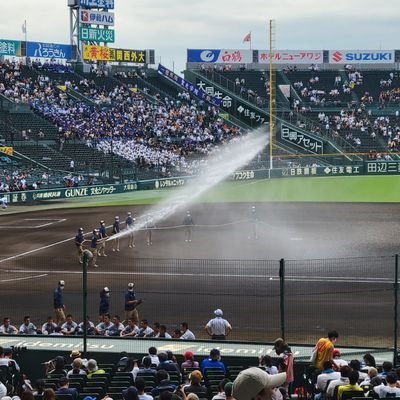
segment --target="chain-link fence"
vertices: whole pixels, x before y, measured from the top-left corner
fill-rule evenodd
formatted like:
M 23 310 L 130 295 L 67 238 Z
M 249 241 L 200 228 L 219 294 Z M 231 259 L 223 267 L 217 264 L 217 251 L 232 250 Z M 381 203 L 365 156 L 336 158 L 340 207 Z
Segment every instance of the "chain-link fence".
M 184 320 L 199 339 L 208 337 L 204 329 L 214 310 L 220 308 L 233 328 L 230 340 L 271 341 L 283 334 L 289 343 L 310 344 L 326 334 L 328 330 L 337 329 L 340 334 L 340 345 L 351 345 L 367 347 L 392 347 L 395 343 L 396 327 L 397 287 L 396 283 L 397 257 L 390 257 L 268 261 L 263 260 L 155 259 L 128 259 L 125 264 L 111 265 L 106 270 L 89 266 L 87 278 L 87 313 L 93 322 L 98 323 L 100 292 L 105 285 L 110 288 L 110 314 L 124 316 L 125 293 L 129 282 L 134 282 L 136 297 L 144 300 L 138 309 L 140 318 L 148 319 L 150 327 L 156 322 L 166 325 L 171 335 Z M 53 302 L 53 292 L 61 278 L 65 280 L 64 299 L 66 313 L 71 313 L 78 324 L 83 320 L 84 299 L 83 292 L 83 272 L 74 266 L 68 269 L 63 258 L 32 257 L 4 262 L 0 274 L 0 303 L 3 317 L 8 316 L 17 328 L 21 325 L 25 315 L 30 315 L 33 322 L 39 329 L 49 315 L 54 315 Z

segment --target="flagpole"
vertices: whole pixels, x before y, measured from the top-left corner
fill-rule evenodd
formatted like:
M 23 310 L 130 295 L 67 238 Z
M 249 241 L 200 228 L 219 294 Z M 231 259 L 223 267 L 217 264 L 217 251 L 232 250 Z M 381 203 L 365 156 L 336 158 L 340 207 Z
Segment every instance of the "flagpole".
M 250 47 L 250 51 L 252 48 L 252 39 L 251 30 L 250 32 L 250 39 L 249 43 Z
M 25 42 L 27 42 L 27 22 L 25 19 L 24 23 L 25 31 Z

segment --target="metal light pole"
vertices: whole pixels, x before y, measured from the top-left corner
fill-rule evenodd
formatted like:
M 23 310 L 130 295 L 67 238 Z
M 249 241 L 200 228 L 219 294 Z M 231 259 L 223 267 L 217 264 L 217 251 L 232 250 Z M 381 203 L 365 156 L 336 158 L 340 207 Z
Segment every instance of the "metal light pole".
M 87 357 L 87 333 L 88 329 L 87 322 L 88 324 L 87 317 L 87 272 L 89 261 L 93 257 L 92 253 L 88 250 L 84 250 L 83 255 L 83 262 L 82 267 L 83 265 L 82 284 L 82 294 L 83 294 L 82 298 L 83 304 L 82 303 L 83 313 L 83 353 L 84 357 Z

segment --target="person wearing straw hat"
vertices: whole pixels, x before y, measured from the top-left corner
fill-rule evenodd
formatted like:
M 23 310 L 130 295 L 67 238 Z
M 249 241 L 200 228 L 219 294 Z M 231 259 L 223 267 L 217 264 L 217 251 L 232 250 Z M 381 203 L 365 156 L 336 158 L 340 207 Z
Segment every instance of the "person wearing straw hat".
M 237 400 L 273 400 L 282 399 L 282 395 L 277 388 L 286 381 L 286 373 L 280 373 L 273 375 L 271 375 L 257 367 L 252 367 L 245 370 L 241 371 L 233 383 L 232 395 Z

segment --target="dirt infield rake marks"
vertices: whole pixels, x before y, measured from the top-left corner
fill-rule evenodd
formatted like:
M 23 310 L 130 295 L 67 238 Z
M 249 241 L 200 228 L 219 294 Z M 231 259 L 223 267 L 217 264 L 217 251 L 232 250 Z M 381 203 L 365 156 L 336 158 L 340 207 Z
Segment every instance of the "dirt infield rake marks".
M 59 218 L 55 219 L 49 218 L 26 218 L 21 221 L 43 221 L 45 223 L 36 224 L 33 222 L 33 225 L 29 225 L 29 223 L 24 225 L 19 223 L 18 219 L 15 223 L 4 225 L 0 225 L 0 229 L 37 229 L 53 225 L 59 223 L 64 222 L 67 220 L 64 218 Z

